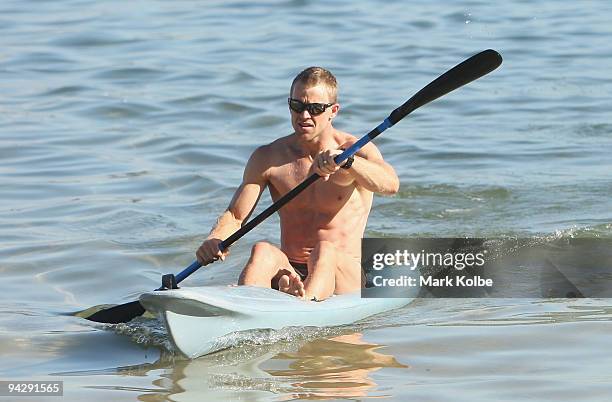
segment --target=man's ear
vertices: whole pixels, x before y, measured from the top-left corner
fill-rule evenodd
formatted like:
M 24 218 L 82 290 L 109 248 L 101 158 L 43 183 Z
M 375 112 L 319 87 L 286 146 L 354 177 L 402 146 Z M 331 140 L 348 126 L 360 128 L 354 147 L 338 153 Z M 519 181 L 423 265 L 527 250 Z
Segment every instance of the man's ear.
M 338 113 L 340 109 L 340 106 L 337 102 L 336 104 L 332 105 L 331 109 L 332 113 L 331 117 L 330 115 L 330 120 L 335 117 Z

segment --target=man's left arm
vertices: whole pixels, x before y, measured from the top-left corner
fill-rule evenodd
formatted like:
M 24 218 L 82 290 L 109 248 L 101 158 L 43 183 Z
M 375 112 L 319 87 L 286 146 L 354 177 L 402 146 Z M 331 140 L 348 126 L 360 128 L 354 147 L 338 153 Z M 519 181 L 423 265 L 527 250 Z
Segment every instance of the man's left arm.
M 398 192 L 400 183 L 397 175 L 393 167 L 384 160 L 380 152 L 375 145 L 370 143 L 365 146 L 354 155 L 354 160 L 350 168 L 345 170 L 349 174 L 350 174 L 358 185 L 372 192 L 387 195 L 392 195 Z
M 313 162 L 313 166 L 314 172 L 320 175 L 325 180 L 329 179 L 329 175 L 336 173 L 348 176 L 358 185 L 371 192 L 388 195 L 394 195 L 399 189 L 399 180 L 392 166 L 385 162 L 380 152 L 374 144 L 370 143 L 359 150 L 354 156 L 354 160 L 349 169 L 343 169 L 334 162 L 333 158 L 341 153 L 341 150 L 327 150 L 319 154 Z M 352 145 L 352 142 L 347 142 L 341 146 L 345 149 Z M 340 165 L 345 165 L 345 161 Z

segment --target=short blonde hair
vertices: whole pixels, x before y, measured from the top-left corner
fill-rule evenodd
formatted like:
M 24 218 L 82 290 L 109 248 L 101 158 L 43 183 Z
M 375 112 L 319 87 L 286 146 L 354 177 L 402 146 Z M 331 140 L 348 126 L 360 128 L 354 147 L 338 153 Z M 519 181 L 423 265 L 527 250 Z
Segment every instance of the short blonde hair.
M 296 76 L 292 83 L 290 91 L 290 96 L 292 96 L 293 89 L 297 83 L 301 83 L 305 87 L 310 88 L 322 84 L 327 87 L 330 102 L 335 103 L 337 102 L 337 95 L 338 87 L 336 78 L 331 72 L 321 67 L 314 66 L 305 69 Z

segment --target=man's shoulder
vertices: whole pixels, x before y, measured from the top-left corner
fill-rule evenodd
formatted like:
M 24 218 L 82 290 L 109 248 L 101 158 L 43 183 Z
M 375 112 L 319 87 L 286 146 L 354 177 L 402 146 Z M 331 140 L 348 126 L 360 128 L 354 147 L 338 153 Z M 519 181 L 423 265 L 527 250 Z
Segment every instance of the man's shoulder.
M 336 130 L 336 140 L 340 145 L 344 149 L 345 149 L 351 146 L 359 140 L 359 138 L 349 133 L 338 130 Z M 377 146 L 372 142 L 368 142 L 359 150 L 357 154 L 366 157 L 370 157 L 374 156 L 379 155 L 380 151 L 379 151 Z
M 336 131 L 335 139 L 341 148 L 345 149 L 351 146 L 358 141 L 357 137 L 349 133 L 343 131 L 337 130 Z
M 282 150 L 291 142 L 293 136 L 294 135 L 290 134 L 283 137 L 278 138 L 269 143 L 258 146 L 254 152 L 268 152 Z
M 285 154 L 289 144 L 290 144 L 292 139 L 292 135 L 288 135 L 274 140 L 272 142 L 258 146 L 253 152 L 251 156 L 251 159 L 262 162 L 273 163 L 276 156 L 277 157 L 281 157 Z
M 340 144 L 349 143 L 354 143 L 358 141 L 357 137 L 349 133 L 340 130 L 336 130 L 336 139 Z

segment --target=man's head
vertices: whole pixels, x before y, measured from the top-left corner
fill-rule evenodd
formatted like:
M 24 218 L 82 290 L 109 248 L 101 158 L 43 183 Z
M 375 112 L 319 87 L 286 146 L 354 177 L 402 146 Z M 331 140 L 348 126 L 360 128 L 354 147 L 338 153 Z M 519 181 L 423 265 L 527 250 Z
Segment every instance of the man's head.
M 324 85 L 328 93 L 329 103 L 337 103 L 337 82 L 335 76 L 329 71 L 321 67 L 309 67 L 298 74 L 294 79 L 291 86 L 290 95 L 291 97 L 296 84 L 300 83 L 307 88 L 319 85 Z
M 339 110 L 339 106 L 337 103 L 337 82 L 332 73 L 325 69 L 320 67 L 309 67 L 298 74 L 292 82 L 289 100 L 289 105 L 291 113 L 291 119 L 293 127 L 296 133 L 307 140 L 313 140 L 331 126 L 331 121 L 337 114 Z

